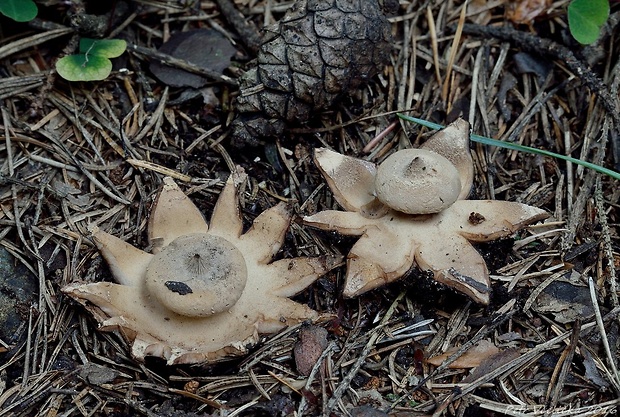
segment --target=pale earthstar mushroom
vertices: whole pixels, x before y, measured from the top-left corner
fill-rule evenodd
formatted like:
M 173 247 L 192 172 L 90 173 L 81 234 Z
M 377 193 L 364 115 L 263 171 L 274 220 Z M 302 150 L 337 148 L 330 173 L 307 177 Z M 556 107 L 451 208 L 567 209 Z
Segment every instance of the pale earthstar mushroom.
M 508 236 L 530 224 L 548 217 L 544 210 L 514 202 L 487 200 L 466 200 L 473 182 L 473 164 L 469 150 L 469 123 L 460 119 L 434 135 L 420 148 L 397 151 L 378 166 L 370 162 L 347 156 L 322 148 L 315 150 L 315 162 L 332 191 L 336 200 L 346 211 L 328 210 L 304 218 L 305 224 L 324 230 L 336 231 L 344 235 L 361 236 L 348 253 L 346 279 L 343 294 L 346 298 L 354 297 L 400 278 L 416 265 L 421 269 L 432 271 L 436 280 L 467 295 L 478 303 L 489 304 L 490 284 L 488 269 L 482 257 L 469 242 L 485 242 Z
M 149 220 L 148 235 L 153 254 L 147 253 L 97 228 L 92 227 L 92 238 L 108 263 L 116 282 L 76 283 L 67 286 L 62 290 L 85 306 L 95 317 L 104 331 L 119 330 L 132 346 L 132 355 L 140 361 L 149 356 L 162 357 L 169 364 L 182 364 L 212 362 L 247 353 L 247 346 L 257 342 L 259 334 L 272 333 L 292 324 L 319 318 L 319 313 L 309 307 L 292 301 L 287 298 L 299 293 L 341 261 L 335 257 L 300 257 L 270 262 L 282 245 L 292 214 L 283 202 L 261 213 L 246 233 L 242 233 L 242 221 L 239 205 L 239 195 L 248 177 L 240 167 L 229 178 L 216 204 L 209 226 L 197 208 L 171 178 L 165 178 Z

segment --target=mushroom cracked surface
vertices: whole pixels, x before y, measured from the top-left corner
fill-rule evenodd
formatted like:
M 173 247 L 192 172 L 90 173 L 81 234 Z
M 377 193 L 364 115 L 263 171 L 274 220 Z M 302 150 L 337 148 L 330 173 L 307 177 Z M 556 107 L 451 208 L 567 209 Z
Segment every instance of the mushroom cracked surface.
M 104 331 L 119 330 L 131 343 L 133 356 L 141 361 L 147 356 L 162 357 L 170 364 L 213 362 L 246 353 L 247 346 L 258 342 L 258 334 L 275 332 L 289 325 L 318 318 L 320 314 L 307 306 L 292 301 L 287 298 L 300 292 L 341 261 L 333 257 L 301 257 L 271 261 L 281 246 L 292 215 L 283 202 L 261 213 L 247 232 L 242 234 L 242 219 L 239 207 L 239 194 L 247 177 L 240 167 L 229 178 L 217 202 L 209 226 L 197 208 L 170 178 L 165 178 L 149 220 L 148 235 L 153 254 L 147 253 L 97 228 L 92 228 L 92 237 L 107 262 L 116 282 L 77 283 L 66 286 L 63 291 L 86 307 L 95 317 Z
M 520 203 L 490 200 L 466 200 L 471 188 L 474 172 L 469 147 L 469 123 L 460 119 L 434 135 L 420 148 L 397 151 L 379 165 L 320 148 L 315 151 L 315 162 L 331 189 L 337 202 L 347 211 L 326 210 L 304 218 L 305 224 L 324 230 L 336 231 L 345 235 L 361 236 L 348 253 L 346 281 L 343 296 L 354 297 L 400 278 L 416 264 L 423 270 L 431 270 L 436 280 L 469 296 L 478 303 L 489 304 L 490 284 L 488 269 L 483 259 L 470 242 L 485 242 L 508 236 L 530 224 L 548 217 L 544 210 Z

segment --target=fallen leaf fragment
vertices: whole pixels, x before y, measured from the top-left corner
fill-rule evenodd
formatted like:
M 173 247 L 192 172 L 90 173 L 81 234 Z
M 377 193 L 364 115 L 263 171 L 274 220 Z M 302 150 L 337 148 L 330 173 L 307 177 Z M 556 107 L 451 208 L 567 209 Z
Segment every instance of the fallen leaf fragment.
M 299 333 L 299 340 L 294 347 L 294 355 L 297 369 L 300 374 L 304 376 L 310 375 L 312 369 L 319 359 L 321 355 L 328 345 L 328 341 L 327 339 L 328 333 L 325 328 L 314 325 L 303 326 Z
M 539 16 L 549 9 L 551 2 L 550 0 L 512 0 L 507 2 L 507 10 L 506 17 L 513 22 L 517 24 L 530 24 Z
M 388 414 L 385 412 L 377 409 L 371 406 L 365 405 L 357 406 L 350 410 L 351 417 L 388 417 Z
M 483 340 L 467 351 L 448 366 L 451 369 L 459 369 L 474 368 L 478 366 L 490 356 L 495 355 L 501 351 L 490 341 L 486 340 Z M 454 347 L 440 355 L 428 359 L 427 362 L 435 366 L 439 366 L 448 358 L 458 351 L 459 347 Z
M 583 285 L 576 285 L 563 279 L 551 282 L 538 296 L 531 308 L 540 313 L 552 313 L 556 321 L 563 324 L 573 322 L 578 318 L 582 320 L 586 320 L 593 316 L 594 312 L 591 302 L 589 290 L 587 286 Z
M 232 56 L 237 52 L 229 40 L 217 31 L 210 29 L 198 29 L 184 32 L 179 32 L 171 36 L 169 40 L 160 47 L 159 51 L 180 59 L 185 60 L 200 67 L 221 73 L 230 65 Z M 190 87 L 199 88 L 204 86 L 209 80 L 199 75 L 166 65 L 157 61 L 153 61 L 150 66 L 151 72 L 162 82 L 173 87 Z

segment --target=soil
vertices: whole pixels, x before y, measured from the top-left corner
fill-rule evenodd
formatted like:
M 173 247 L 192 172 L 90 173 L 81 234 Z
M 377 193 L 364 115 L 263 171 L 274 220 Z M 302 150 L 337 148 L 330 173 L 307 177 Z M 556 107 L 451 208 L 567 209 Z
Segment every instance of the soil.
M 16 305 L 10 329 L 0 341 L 0 416 L 341 416 L 511 416 L 534 415 L 595 416 L 616 415 L 620 404 L 618 272 L 620 268 L 620 180 L 561 159 L 472 143 L 476 179 L 470 198 L 515 201 L 546 209 L 551 218 L 508 239 L 478 246 L 491 271 L 493 293 L 489 306 L 479 305 L 434 281 L 428 273 L 414 268 L 403 279 L 350 300 L 341 296 L 345 265 L 325 275 L 295 299 L 331 317 L 318 324 L 329 332 L 320 345 L 322 365 L 308 377 L 297 370 L 293 351 L 304 323 L 262 338 L 247 356 L 215 364 L 167 367 L 160 359 L 133 360 L 127 341 L 117 332 L 102 332 L 89 314 L 60 290 L 74 281 L 111 281 L 109 268 L 89 238 L 88 225 L 94 224 L 140 248 L 146 248 L 149 209 L 164 176 L 173 176 L 208 219 L 229 172 L 239 164 L 251 179 L 242 199 L 245 225 L 280 201 L 289 202 L 297 214 L 278 258 L 347 253 L 356 240 L 304 227 L 299 218 L 324 209 L 340 209 L 312 160 L 313 149 L 322 146 L 378 163 L 397 149 L 421 145 L 432 131 L 399 119 L 397 112 L 445 125 L 460 117 L 470 121 L 473 133 L 582 159 L 617 172 L 620 164 L 618 4 L 612 1 L 611 15 L 596 44 L 584 47 L 571 38 L 567 26 L 566 1 L 548 2 L 536 13 L 532 1 L 400 1 L 398 12 L 390 17 L 394 39 L 390 62 L 380 73 L 304 124 L 289 126 L 282 136 L 249 147 L 229 143 L 230 123 L 235 115 L 236 80 L 252 63 L 253 55 L 213 1 L 138 0 L 105 2 L 41 0 L 37 21 L 18 24 L 0 15 L 0 126 L 5 142 L 0 148 L 0 245 L 14 257 L 9 264 L 24 277 L 23 285 L 14 277 L 0 289 Z M 201 88 L 169 87 L 154 77 L 149 68 L 155 52 L 173 33 L 202 28 L 216 29 L 234 42 L 236 53 L 224 74 L 200 73 L 208 82 Z M 75 51 L 80 36 L 107 36 L 128 41 L 127 52 L 113 60 L 113 71 L 104 81 L 68 82 L 53 71 L 56 60 Z M 236 7 L 252 29 L 276 23 L 294 2 L 277 0 L 236 0 Z M 471 350 L 474 368 L 449 366 L 482 340 L 492 343 L 493 351 Z M 436 367 L 425 360 L 448 352 L 447 359 Z M 36 297 L 22 297 L 23 289 L 32 287 Z M 51 35 L 46 41 L 36 41 L 39 34 Z

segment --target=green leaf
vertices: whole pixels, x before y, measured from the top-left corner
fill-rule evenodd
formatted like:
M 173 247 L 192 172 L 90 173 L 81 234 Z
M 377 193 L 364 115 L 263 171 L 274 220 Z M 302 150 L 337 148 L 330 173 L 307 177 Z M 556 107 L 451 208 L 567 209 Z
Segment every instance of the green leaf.
M 567 13 L 570 31 L 574 38 L 582 44 L 590 44 L 596 41 L 600 33 L 600 29 L 606 22 L 610 12 L 609 0 L 574 0 L 569 4 Z
M 501 141 L 473 134 L 469 135 L 471 140 L 485 145 L 494 146 L 517 151 L 541 155 L 563 160 L 577 164 L 614 178 L 620 180 L 620 173 L 593 163 L 568 156 L 541 149 L 526 146 L 510 142 Z M 409 122 L 413 122 L 432 129 L 442 129 L 444 126 L 410 116 L 398 114 L 398 117 Z
M 58 74 L 68 81 L 98 81 L 107 78 L 112 69 L 112 63 L 108 58 L 100 56 L 80 54 L 81 55 L 72 55 L 66 56 L 57 61 L 56 68 Z
M 98 39 L 82 38 L 80 41 L 79 52 L 88 55 L 92 55 L 109 58 L 115 58 L 121 55 L 125 52 L 127 46 L 126 41 L 119 39 Z
M 102 40 L 96 39 L 82 38 L 80 41 L 79 50 L 81 54 L 67 56 L 59 60 L 56 64 L 56 69 L 61 76 L 69 81 L 98 81 L 107 78 L 111 71 L 112 67 L 112 62 L 107 58 L 116 58 L 125 52 L 126 48 L 126 41 L 117 39 L 108 39 Z
M 36 17 L 38 10 L 36 4 L 31 0 L 0 0 L 0 13 L 18 22 L 26 22 L 32 20 Z

